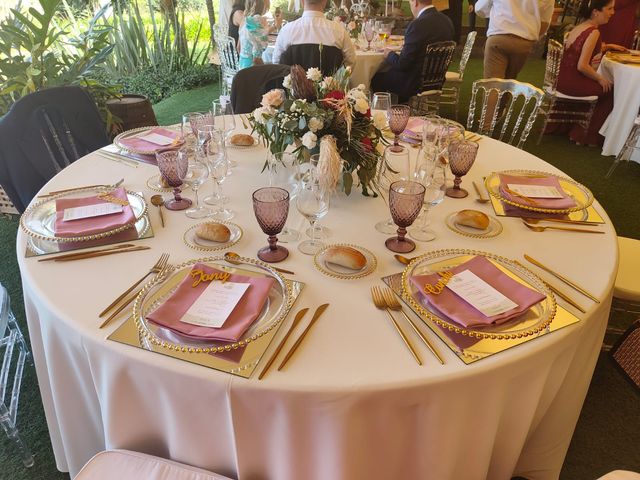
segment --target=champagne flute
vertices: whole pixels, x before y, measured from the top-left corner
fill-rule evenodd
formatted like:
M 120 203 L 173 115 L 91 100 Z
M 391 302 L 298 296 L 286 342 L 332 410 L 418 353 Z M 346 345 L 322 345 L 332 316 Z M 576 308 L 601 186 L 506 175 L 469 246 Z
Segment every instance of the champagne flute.
M 227 143 L 236 127 L 235 119 L 233 109 L 228 97 L 220 97 L 219 99 L 212 102 L 212 112 L 216 129 L 224 133 L 225 144 Z M 229 157 L 230 164 L 231 168 L 237 166 L 237 162 Z
M 314 226 L 317 221 L 322 218 L 328 213 L 330 200 L 330 192 L 322 186 L 316 171 L 311 171 L 308 181 L 304 182 L 296 197 L 296 206 L 298 210 L 310 223 L 312 233 L 315 232 Z M 315 255 L 324 245 L 320 240 L 317 240 L 313 234 L 311 239 L 303 241 L 298 245 L 298 249 L 303 253 L 309 255 Z
M 207 124 L 201 126 L 197 131 L 198 144 L 197 155 L 201 156 L 203 162 L 210 167 L 211 157 L 215 155 L 221 155 L 227 157 L 223 134 L 215 129 L 214 124 Z M 220 192 L 214 180 L 213 193 L 202 200 L 208 205 L 217 206 L 220 199 L 224 203 L 229 203 L 229 198 L 225 196 L 220 197 Z M 213 172 L 211 176 L 213 180 Z
M 330 229 L 322 225 L 320 220 L 315 222 L 314 227 L 310 227 L 305 230 L 305 234 L 310 238 L 321 239 L 326 239 L 331 237 L 332 233 Z M 306 173 L 301 172 L 300 178 L 303 184 L 308 179 L 310 174 L 314 171 L 318 164 L 320 155 L 319 154 L 315 154 L 310 156 L 310 160 L 306 165 Z
M 212 213 L 211 209 L 203 205 L 200 205 L 198 193 L 199 188 L 206 180 L 209 175 L 209 170 L 206 164 L 198 158 L 189 159 L 187 171 L 183 181 L 190 186 L 194 193 L 196 202 L 195 207 L 187 209 L 185 213 L 187 217 L 195 219 L 203 218 L 208 216 Z
M 282 261 L 289 255 L 289 251 L 284 247 L 277 244 L 277 237 L 286 222 L 288 216 L 289 206 L 289 194 L 286 190 L 276 187 L 265 187 L 255 191 L 252 196 L 254 212 L 257 220 L 263 232 L 269 236 L 268 240 L 269 245 L 263 248 L 258 251 L 258 258 L 264 261 L 273 263 Z
M 396 237 L 392 237 L 386 240 L 385 245 L 388 249 L 397 253 L 407 253 L 415 250 L 415 243 L 411 240 L 406 238 L 406 228 L 412 224 L 417 217 L 420 211 L 424 201 L 425 187 L 417 182 L 402 180 L 394 183 L 390 186 L 389 197 L 389 205 L 392 217 L 398 228 Z
M 288 191 L 290 201 L 295 200 L 299 187 L 299 164 L 297 155 L 289 152 L 280 152 L 275 154 L 269 153 L 269 159 L 268 163 L 269 173 L 269 186 L 274 186 L 282 188 Z M 296 241 L 300 238 L 300 233 L 296 230 L 290 227 L 285 224 L 279 235 L 279 240 L 284 243 Z

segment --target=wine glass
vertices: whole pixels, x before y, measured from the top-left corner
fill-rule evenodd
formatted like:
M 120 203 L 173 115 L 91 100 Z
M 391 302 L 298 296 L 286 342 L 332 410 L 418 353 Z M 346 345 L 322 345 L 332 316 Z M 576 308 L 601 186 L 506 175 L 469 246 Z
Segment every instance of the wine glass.
M 305 233 L 309 238 L 322 239 L 326 239 L 332 236 L 331 230 L 327 227 L 322 225 L 321 220 L 317 220 L 313 226 L 306 229 Z M 300 166 L 300 178 L 302 183 L 306 182 L 310 176 L 312 171 L 313 173 L 318 165 L 320 154 L 315 154 L 310 157 L 309 163 Z
M 310 223 L 312 234 L 312 239 L 303 241 L 298 245 L 298 249 L 303 253 L 309 255 L 314 255 L 325 245 L 315 237 L 315 223 L 322 218 L 328 213 L 330 200 L 330 193 L 327 189 L 323 187 L 317 174 L 314 169 L 310 173 L 309 177 L 306 182 L 303 182 L 296 198 L 296 206 L 298 210 Z
M 284 189 L 276 187 L 265 187 L 257 190 L 252 194 L 254 213 L 262 231 L 269 236 L 268 241 L 269 245 L 263 248 L 258 251 L 258 258 L 266 262 L 275 263 L 283 260 L 288 257 L 289 251 L 284 247 L 277 244 L 277 236 L 281 231 L 287 219 L 289 210 L 289 193 Z
M 160 152 L 156 152 L 156 158 L 160 172 L 170 186 L 174 188 L 174 198 L 168 199 L 164 202 L 165 207 L 170 210 L 183 210 L 191 206 L 192 203 L 190 199 L 182 197 L 180 187 L 183 183 L 183 178 L 185 178 L 188 167 L 188 156 L 185 148 L 177 150 L 168 150 Z
M 379 192 L 387 204 L 388 202 L 388 194 L 390 185 L 394 182 L 400 180 L 409 180 L 410 162 L 409 149 L 401 145 L 399 151 L 394 151 L 390 145 L 385 150 L 384 155 L 380 163 L 377 178 L 377 183 Z M 395 223 L 391 217 L 376 223 L 375 227 L 380 233 L 391 234 L 396 231 Z
M 191 147 L 193 146 L 197 137 L 197 131 L 200 125 L 213 122 L 210 112 L 189 112 L 182 115 L 181 134 L 187 145 Z
M 449 156 L 449 164 L 452 172 L 455 176 L 453 187 L 447 188 L 446 195 L 455 198 L 463 198 L 468 196 L 468 192 L 464 189 L 460 187 L 462 176 L 466 175 L 475 161 L 479 145 L 477 142 L 466 140 L 460 140 L 450 143 L 448 148 Z
M 299 189 L 299 163 L 296 155 L 288 152 L 280 152 L 274 154 L 270 153 L 268 158 L 269 180 L 269 186 L 276 186 L 288 190 L 290 201 L 294 200 Z M 279 240 L 284 243 L 296 241 L 300 238 L 300 233 L 296 230 L 285 225 L 279 235 Z
M 392 184 L 389 193 L 389 205 L 392 217 L 398 227 L 397 232 L 397 237 L 391 237 L 385 241 L 385 245 L 388 249 L 397 253 L 407 253 L 415 250 L 415 243 L 411 240 L 406 238 L 406 228 L 412 224 L 417 217 L 420 211 L 424 201 L 425 187 L 419 183 L 411 181 L 401 180 Z
M 436 234 L 433 230 L 428 228 L 429 222 L 428 214 L 431 207 L 436 206 L 444 200 L 446 185 L 445 186 L 446 177 L 446 164 L 442 163 L 437 154 L 437 148 L 435 144 L 427 140 L 423 140 L 423 146 L 419 154 L 413 178 L 416 182 L 421 183 L 425 188 L 425 192 L 422 211 L 417 220 L 417 224 L 408 232 L 413 239 L 420 241 L 430 241 L 436 238 Z
M 375 33 L 373 21 L 369 20 L 370 21 L 365 22 L 363 29 L 365 38 L 368 44 L 367 48 L 367 52 L 371 50 L 371 42 L 374 38 Z
M 209 170 L 206 164 L 198 158 L 189 158 L 188 167 L 183 182 L 189 185 L 195 194 L 196 206 L 185 211 L 186 217 L 197 219 L 206 217 L 212 214 L 211 209 L 201 204 L 200 206 L 198 192 L 199 188 L 206 180 L 209 175 Z
M 389 110 L 391 106 L 391 97 L 390 93 L 386 92 L 375 92 L 372 96 L 371 108 L 372 112 L 376 111 L 380 111 L 387 115 Z
M 389 127 L 391 131 L 395 135 L 394 139 L 394 143 L 391 148 L 395 151 L 400 151 L 401 148 L 399 144 L 399 137 L 404 131 L 410 118 L 410 107 L 407 105 L 397 104 L 390 107 L 387 114 L 388 118 Z

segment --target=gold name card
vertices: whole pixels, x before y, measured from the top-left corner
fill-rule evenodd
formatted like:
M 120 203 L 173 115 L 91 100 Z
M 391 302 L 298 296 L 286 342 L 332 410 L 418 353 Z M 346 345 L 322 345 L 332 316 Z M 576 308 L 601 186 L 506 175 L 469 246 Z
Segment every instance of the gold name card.
M 193 270 L 190 274 L 194 279 L 191 287 L 195 287 L 202 282 L 207 282 L 217 280 L 224 284 L 229 278 L 231 274 L 227 272 L 219 272 L 208 274 L 201 270 Z
M 437 295 L 441 293 L 444 289 L 449 281 L 454 275 L 451 271 L 442 271 L 437 274 L 441 277 L 435 285 L 428 284 L 428 283 L 423 286 L 424 293 L 429 293 Z

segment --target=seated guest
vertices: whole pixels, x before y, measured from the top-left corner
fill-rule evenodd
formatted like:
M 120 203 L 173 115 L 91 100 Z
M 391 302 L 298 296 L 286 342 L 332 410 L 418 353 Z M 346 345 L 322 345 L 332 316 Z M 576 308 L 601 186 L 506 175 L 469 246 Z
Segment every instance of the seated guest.
M 606 24 L 614 13 L 614 0 L 590 0 L 583 4 L 579 16 L 584 20 L 571 30 L 565 41 L 564 52 L 560 67 L 557 85 L 557 90 L 564 94 L 574 96 L 590 96 L 595 95 L 599 97 L 587 132 L 581 127 L 575 125 L 570 132 L 570 137 L 575 143 L 594 145 L 601 145 L 604 139 L 598 132 L 611 111 L 613 107 L 613 86 L 612 82 L 597 72 L 597 66 L 604 50 L 624 50 L 624 48 L 614 44 L 604 44 L 600 37 L 599 26 Z
M 228 36 L 233 37 L 239 49 L 239 29 L 245 17 L 244 13 L 245 9 L 245 0 L 238 0 L 233 4 L 231 13 L 229 18 L 228 31 Z
M 269 0 L 246 0 L 245 9 L 245 18 L 239 30 L 240 46 L 239 65 L 240 69 L 263 63 L 261 57 L 268 44 L 268 27 L 266 21 L 262 16 L 269 9 Z
M 415 18 L 407 27 L 405 33 L 404 45 L 399 55 L 394 52 L 386 52 L 386 57 L 380 68 L 371 81 L 371 91 L 389 91 L 397 94 L 400 102 L 405 102 L 412 96 L 418 93 L 426 47 L 430 44 L 438 42 L 454 40 L 454 28 L 450 19 L 445 15 L 437 11 L 430 0 L 409 0 L 411 11 Z
M 272 59 L 273 63 L 284 63 L 282 57 L 289 48 L 296 45 L 305 45 L 312 44 L 324 47 L 334 47 L 342 52 L 344 65 L 354 66 L 356 58 L 355 49 L 347 31 L 342 25 L 326 19 L 323 13 L 328 0 L 304 0 L 304 11 L 302 17 L 285 25 L 278 35 L 274 49 Z M 306 68 L 311 66 L 320 67 L 320 65 L 302 65 Z
M 607 24 L 603 25 L 599 28 L 602 40 L 606 44 L 614 43 L 631 49 L 637 21 L 636 18 L 640 8 L 640 0 L 616 0 L 615 5 L 615 12 L 613 16 Z

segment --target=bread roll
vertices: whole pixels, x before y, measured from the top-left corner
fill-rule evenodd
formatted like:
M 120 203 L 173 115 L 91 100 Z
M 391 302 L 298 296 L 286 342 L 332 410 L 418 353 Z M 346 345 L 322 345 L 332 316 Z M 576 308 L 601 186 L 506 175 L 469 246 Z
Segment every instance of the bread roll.
M 231 232 L 227 226 L 219 223 L 210 222 L 201 225 L 196 229 L 195 233 L 197 237 L 204 240 L 218 242 L 222 243 L 230 240 Z
M 325 254 L 325 261 L 331 263 L 342 266 L 349 269 L 356 270 L 360 270 L 365 267 L 367 262 L 365 256 L 360 252 L 354 248 L 343 246 L 337 246 L 328 248 Z
M 477 229 L 484 230 L 488 228 L 490 221 L 488 216 L 482 212 L 474 210 L 462 210 L 456 214 L 455 219 L 455 224 L 466 226 Z
M 252 146 L 254 143 L 254 139 L 251 135 L 243 134 L 235 134 L 231 137 L 230 142 L 232 145 L 241 146 Z

